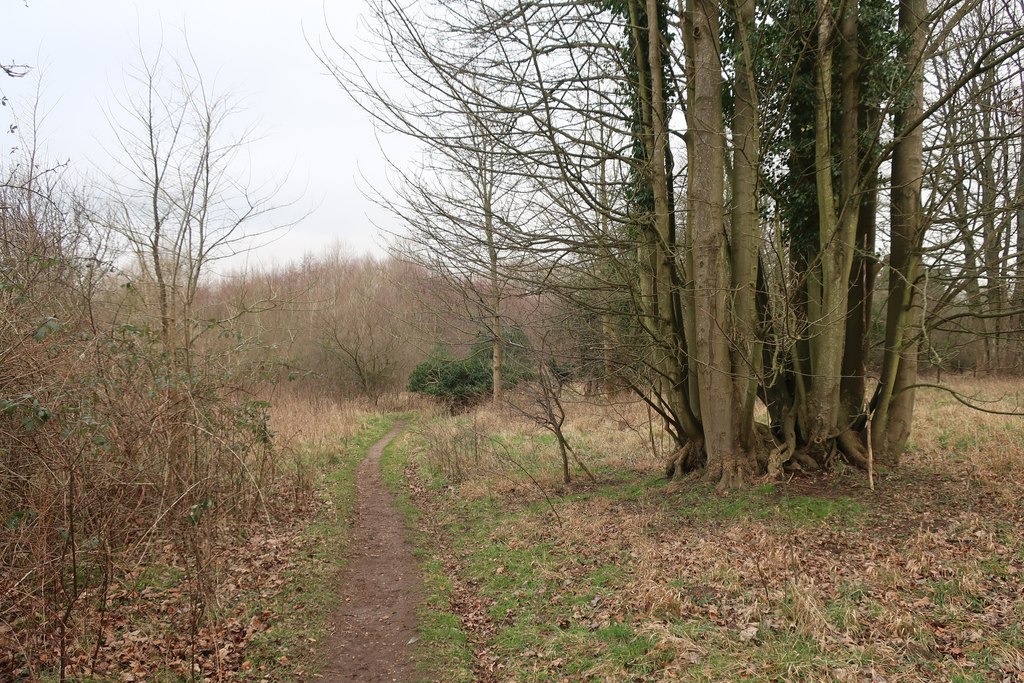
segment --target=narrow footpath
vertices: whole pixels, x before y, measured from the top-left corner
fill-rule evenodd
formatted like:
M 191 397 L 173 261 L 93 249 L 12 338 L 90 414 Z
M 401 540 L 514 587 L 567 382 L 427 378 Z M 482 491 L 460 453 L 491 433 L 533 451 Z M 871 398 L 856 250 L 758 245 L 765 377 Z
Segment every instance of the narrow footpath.
M 382 479 L 380 467 L 381 454 L 388 443 L 400 433 L 404 425 L 398 424 L 370 449 L 357 471 L 358 500 L 357 513 L 349 545 L 349 557 L 340 588 L 342 605 L 335 619 L 335 631 L 327 642 L 328 664 L 320 681 L 328 683 L 353 681 L 415 683 L 415 668 L 412 656 L 412 643 L 416 635 L 416 610 L 421 598 L 422 587 L 411 548 L 403 534 L 404 524 Z

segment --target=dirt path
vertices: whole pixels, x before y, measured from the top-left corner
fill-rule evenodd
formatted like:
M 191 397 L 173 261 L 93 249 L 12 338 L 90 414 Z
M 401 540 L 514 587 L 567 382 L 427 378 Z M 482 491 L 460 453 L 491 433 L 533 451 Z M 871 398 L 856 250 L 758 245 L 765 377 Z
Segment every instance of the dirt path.
M 403 534 L 403 522 L 381 477 L 380 460 L 384 448 L 404 427 L 400 423 L 370 449 L 357 471 L 358 497 L 357 514 L 350 542 L 349 562 L 341 581 L 342 606 L 335 618 L 336 628 L 327 645 L 328 663 L 320 682 L 365 681 L 412 683 L 415 673 L 410 642 L 416 635 L 416 610 L 421 598 L 421 585 L 412 551 Z

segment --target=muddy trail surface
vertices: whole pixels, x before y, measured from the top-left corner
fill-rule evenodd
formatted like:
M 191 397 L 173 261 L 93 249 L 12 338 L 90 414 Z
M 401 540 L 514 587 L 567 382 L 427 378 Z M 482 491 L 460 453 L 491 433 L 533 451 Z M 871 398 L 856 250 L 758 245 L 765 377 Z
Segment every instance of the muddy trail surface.
M 416 610 L 422 596 L 422 587 L 411 547 L 404 538 L 404 524 L 382 479 L 380 467 L 381 456 L 386 445 L 401 432 L 404 425 L 398 424 L 368 451 L 357 471 L 358 498 L 357 514 L 349 544 L 349 557 L 340 588 L 342 605 L 335 617 L 335 630 L 327 644 L 328 664 L 318 681 L 331 683 L 344 681 L 413 683 L 418 678 L 412 655 L 412 644 L 416 636 Z

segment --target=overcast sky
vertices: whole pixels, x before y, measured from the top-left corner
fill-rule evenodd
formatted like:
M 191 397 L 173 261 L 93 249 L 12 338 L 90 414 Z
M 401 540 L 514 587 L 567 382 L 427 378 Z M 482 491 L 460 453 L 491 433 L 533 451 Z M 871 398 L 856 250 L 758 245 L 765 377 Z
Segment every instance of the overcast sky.
M 254 255 L 263 262 L 294 259 L 339 241 L 355 252 L 380 252 L 381 240 L 372 223 L 389 224 L 390 219 L 361 195 L 360 186 L 382 187 L 386 180 L 372 124 L 345 95 L 319 62 L 306 42 L 328 41 L 327 28 L 345 45 L 358 45 L 366 30 L 360 27 L 361 0 L 158 0 L 0 0 L 0 62 L 32 65 L 30 77 L 0 82 L 0 91 L 19 107 L 30 101 L 41 78 L 43 104 L 48 113 L 41 131 L 50 159 L 69 159 L 75 168 L 96 175 L 109 172 L 112 135 L 106 114 L 125 90 L 125 70 L 140 64 L 139 47 L 152 56 L 162 43 L 166 57 L 185 55 L 185 36 L 205 77 L 214 81 L 216 91 L 236 94 L 244 109 L 237 121 L 255 123 L 264 134 L 251 145 L 253 183 L 283 179 L 282 199 L 299 198 L 293 210 L 279 218 L 286 221 L 313 211 L 283 239 Z M 16 139 L 0 130 L 0 148 L 6 156 Z M 10 112 L 0 111 L 0 121 L 7 127 Z

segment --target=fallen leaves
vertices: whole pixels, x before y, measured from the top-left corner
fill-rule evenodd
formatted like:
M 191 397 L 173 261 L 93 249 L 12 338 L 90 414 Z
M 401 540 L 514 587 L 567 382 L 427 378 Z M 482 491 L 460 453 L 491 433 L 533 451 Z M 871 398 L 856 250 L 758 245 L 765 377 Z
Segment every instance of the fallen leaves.
M 289 575 L 305 547 L 298 530 L 322 502 L 294 510 L 271 529 L 264 524 L 245 529 L 223 529 L 213 534 L 207 551 L 211 560 L 199 570 L 183 560 L 176 543 L 155 544 L 147 556 L 115 578 L 103 601 L 98 589 L 86 589 L 79 597 L 73 632 L 65 658 L 65 675 L 72 679 L 97 677 L 128 682 L 149 680 L 158 675 L 174 675 L 212 680 L 228 680 L 254 668 L 246 658 L 246 650 L 252 639 L 269 628 L 277 616 L 259 606 L 290 587 Z M 60 669 L 59 642 L 35 641 L 31 661 L 16 653 L 27 650 L 16 629 L 0 621 L 0 677 L 4 680 L 38 676 L 42 671 Z
M 609 487 L 607 494 L 555 499 L 561 524 L 554 524 L 542 505 L 514 497 L 496 497 L 502 507 L 481 545 L 462 544 L 459 554 L 446 542 L 444 565 L 458 593 L 451 605 L 473 643 L 479 680 L 519 680 L 547 672 L 551 680 L 790 680 L 798 670 L 800 679 L 850 681 L 926 681 L 979 675 L 992 680 L 1020 680 L 1024 675 L 1024 637 L 1018 626 L 1024 618 L 1024 536 L 1024 500 L 990 493 L 983 485 L 909 467 L 885 491 L 839 490 L 826 477 L 796 479 L 793 495 L 813 506 L 815 500 L 855 500 L 861 511 L 856 519 L 780 520 L 757 509 L 714 519 L 686 514 L 684 486 L 656 487 L 637 500 Z M 415 498 L 432 525 L 431 539 L 481 531 L 459 515 L 459 488 L 431 497 L 418 489 Z M 634 659 L 616 663 L 613 647 L 600 639 L 617 624 L 652 640 Z M 504 552 L 536 554 L 539 560 L 520 566 L 496 562 L 489 588 L 473 581 L 468 566 Z M 556 639 L 564 648 L 508 648 L 502 643 L 516 637 Z M 517 586 L 539 582 L 556 588 L 542 600 L 530 599 Z M 515 619 L 493 617 L 493 605 L 517 602 Z M 596 578 L 603 567 L 615 567 L 614 581 Z M 869 661 L 873 664 L 836 666 L 835 661 Z M 557 673 L 572 661 L 574 676 Z M 697 641 L 681 634 L 700 633 Z

